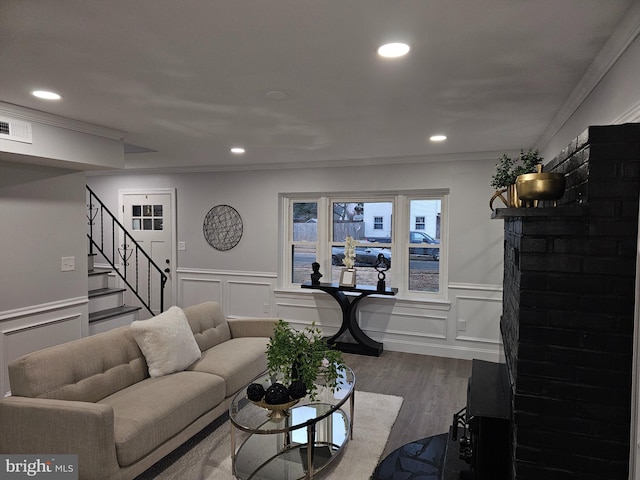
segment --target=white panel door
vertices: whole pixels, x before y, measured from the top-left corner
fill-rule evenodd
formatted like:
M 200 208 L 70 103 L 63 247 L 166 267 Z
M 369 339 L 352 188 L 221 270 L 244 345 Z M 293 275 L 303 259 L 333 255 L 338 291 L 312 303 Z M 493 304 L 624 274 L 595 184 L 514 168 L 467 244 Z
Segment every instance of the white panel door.
M 174 249 L 173 228 L 172 193 L 126 193 L 122 194 L 122 217 L 123 225 L 140 246 L 144 249 L 154 262 L 168 277 L 164 290 L 164 311 L 172 304 L 172 278 L 174 270 L 172 253 Z M 121 268 L 126 268 L 127 281 L 138 289 L 138 294 L 145 301 L 151 300 L 151 308 L 155 314 L 160 313 L 160 278 L 153 268 L 149 269 L 146 258 L 122 238 L 118 250 L 120 258 Z M 127 291 L 125 303 L 130 305 L 141 303 L 131 292 Z M 148 316 L 148 312 L 141 312 L 139 317 L 144 318 Z M 126 267 L 121 266 L 126 263 Z

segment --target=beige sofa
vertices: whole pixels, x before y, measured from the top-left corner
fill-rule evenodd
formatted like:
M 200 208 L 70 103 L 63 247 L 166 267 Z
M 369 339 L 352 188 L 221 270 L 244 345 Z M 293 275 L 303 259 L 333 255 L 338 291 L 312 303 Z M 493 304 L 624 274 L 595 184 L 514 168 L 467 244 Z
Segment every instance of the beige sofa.
M 123 327 L 25 355 L 8 365 L 12 395 L 0 401 L 0 453 L 45 454 L 79 454 L 79 479 L 133 479 L 202 429 L 227 410 L 232 396 L 257 375 L 266 369 L 266 346 L 276 319 L 226 319 L 217 302 L 208 302 L 183 309 L 200 352 L 200 358 L 183 370 L 155 377 L 150 376 L 146 357 L 141 349 L 133 326 Z

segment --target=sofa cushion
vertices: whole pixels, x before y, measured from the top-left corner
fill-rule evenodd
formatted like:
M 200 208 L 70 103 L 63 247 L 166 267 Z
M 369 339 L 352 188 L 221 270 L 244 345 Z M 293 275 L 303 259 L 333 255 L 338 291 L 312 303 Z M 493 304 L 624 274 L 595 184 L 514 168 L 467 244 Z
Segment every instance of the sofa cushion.
M 27 354 L 13 361 L 8 367 L 12 394 L 19 396 L 78 401 L 95 402 L 148 377 L 146 362 L 128 326 L 126 326 Z
M 188 368 L 190 370 L 218 375 L 225 379 L 226 391 L 226 398 L 239 391 L 253 379 L 267 369 L 266 348 L 269 338 L 247 337 L 243 338 L 231 339 L 204 352 L 201 358 Z
M 152 451 L 185 428 L 195 420 L 218 405 L 224 400 L 225 387 L 223 379 L 217 376 L 198 372 L 180 372 L 157 378 L 149 378 L 106 398 L 100 402 L 112 406 L 114 413 L 114 426 L 117 458 L 121 467 L 131 465 Z
M 201 353 L 193 335 L 191 328 L 182 309 L 176 306 L 172 306 L 166 311 L 150 319 L 131 322 L 133 334 L 146 359 L 150 376 L 157 377 L 183 370 L 199 358 Z
M 212 301 L 184 308 L 184 310 L 199 348 L 203 352 L 214 346 L 229 340 L 231 337 L 229 326 L 220 306 L 218 302 Z

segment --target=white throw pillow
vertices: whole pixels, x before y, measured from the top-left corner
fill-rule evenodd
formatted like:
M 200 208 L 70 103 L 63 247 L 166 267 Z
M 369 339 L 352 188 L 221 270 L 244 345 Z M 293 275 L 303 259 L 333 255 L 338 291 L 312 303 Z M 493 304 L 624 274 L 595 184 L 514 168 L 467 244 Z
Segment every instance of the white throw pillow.
M 156 377 L 183 370 L 201 357 L 201 353 L 190 327 L 187 319 L 182 309 L 176 306 L 172 306 L 166 311 L 150 319 L 131 322 L 131 328 L 135 339 L 147 361 L 150 377 Z

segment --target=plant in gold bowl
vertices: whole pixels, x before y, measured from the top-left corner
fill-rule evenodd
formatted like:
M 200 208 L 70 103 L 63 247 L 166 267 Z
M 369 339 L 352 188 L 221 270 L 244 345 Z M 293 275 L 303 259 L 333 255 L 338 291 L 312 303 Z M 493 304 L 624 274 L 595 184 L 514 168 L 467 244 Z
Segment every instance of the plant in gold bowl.
M 337 386 L 344 363 L 341 352 L 329 346 L 318 328 L 314 324 L 301 330 L 296 330 L 287 322 L 278 319 L 266 350 L 268 373 L 272 383 L 266 388 L 259 384 L 251 384 L 247 389 L 247 396 L 251 401 L 269 409 L 288 408 L 307 394 L 312 401 L 317 399 L 319 382 L 334 392 Z
M 561 173 L 543 173 L 541 170 L 542 165 L 538 165 L 537 173 L 530 173 L 519 175 L 516 179 L 516 189 L 519 199 L 524 207 L 537 207 L 539 201 L 550 201 L 554 207 L 557 206 L 557 200 L 563 196 L 565 189 L 566 181 L 565 176 Z
M 490 201 L 490 207 L 493 212 L 493 202 L 496 198 L 500 198 L 507 207 L 518 207 L 522 206 L 516 191 L 516 181 L 519 176 L 524 174 L 535 173 L 538 165 L 542 162 L 543 158 L 539 154 L 538 150 L 529 149 L 527 150 L 521 149 L 518 157 L 514 159 L 505 154 L 503 154 L 496 164 L 496 171 L 491 180 L 491 184 L 496 190 Z M 507 193 L 507 199 L 502 195 L 503 193 Z

